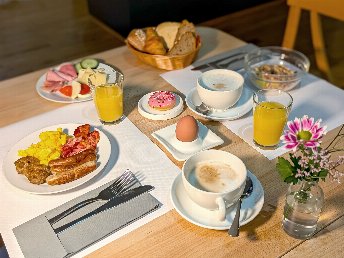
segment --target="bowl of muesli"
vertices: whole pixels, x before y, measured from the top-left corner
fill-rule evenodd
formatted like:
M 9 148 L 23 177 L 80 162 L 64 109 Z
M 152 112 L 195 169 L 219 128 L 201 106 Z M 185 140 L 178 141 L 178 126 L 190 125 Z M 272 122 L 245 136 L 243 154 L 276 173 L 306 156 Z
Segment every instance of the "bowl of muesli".
M 305 55 L 298 51 L 286 48 L 274 46 L 262 47 L 245 54 L 245 68 L 247 77 L 256 88 L 261 89 L 280 89 L 286 91 L 290 90 L 299 85 L 300 85 L 303 76 L 308 72 L 310 65 L 310 61 Z

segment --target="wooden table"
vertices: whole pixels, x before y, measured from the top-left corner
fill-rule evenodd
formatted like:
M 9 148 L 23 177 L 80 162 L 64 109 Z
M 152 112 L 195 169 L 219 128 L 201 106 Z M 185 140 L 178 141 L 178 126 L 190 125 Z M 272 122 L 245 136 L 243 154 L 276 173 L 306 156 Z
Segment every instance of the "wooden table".
M 226 231 L 220 231 L 205 229 L 194 225 L 183 219 L 177 212 L 173 210 L 119 239 L 88 255 L 87 257 L 182 257 L 227 257 L 231 255 L 245 257 L 276 257 L 280 256 L 293 257 L 317 257 L 342 257 L 344 234 L 344 185 L 331 182 L 321 183 L 325 194 L 325 203 L 318 227 L 318 232 L 315 237 L 310 240 L 304 241 L 295 239 L 288 236 L 281 227 L 282 215 L 287 185 L 282 182 L 275 168 L 276 160 L 270 161 L 253 149 L 240 138 L 218 122 L 208 121 L 192 113 L 189 109 L 185 108 L 181 116 L 191 114 L 220 136 L 225 142 L 219 149 L 230 152 L 240 157 L 245 163 L 248 169 L 258 177 L 265 190 L 265 201 L 262 211 L 253 221 L 241 228 L 240 236 L 236 238 L 229 237 Z M 125 73 L 125 114 L 143 133 L 164 150 L 166 154 L 177 166 L 181 167 L 183 163 L 175 160 L 150 134 L 154 131 L 176 122 L 178 118 L 165 121 L 154 121 L 143 118 L 137 111 L 137 102 L 146 93 L 155 90 L 176 90 L 159 76 L 164 71 L 153 68 L 141 63 L 124 46 L 94 55 L 119 68 Z M 0 127 L 64 106 L 61 104 L 46 101 L 37 94 L 34 87 L 37 80 L 46 70 L 42 70 L 0 82 Z M 246 43 L 220 31 L 208 28 L 198 28 L 204 44 L 197 59 L 205 59 L 227 50 L 236 48 Z M 326 144 L 340 129 L 338 128 L 328 133 L 324 140 Z

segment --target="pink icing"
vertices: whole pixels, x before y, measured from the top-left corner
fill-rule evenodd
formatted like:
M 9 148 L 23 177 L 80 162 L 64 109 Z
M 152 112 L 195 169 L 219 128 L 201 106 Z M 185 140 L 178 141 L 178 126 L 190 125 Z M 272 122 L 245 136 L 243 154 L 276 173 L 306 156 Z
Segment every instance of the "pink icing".
M 171 108 L 175 105 L 176 101 L 176 97 L 172 92 L 166 91 L 156 91 L 158 92 L 154 92 L 149 98 L 148 105 L 154 108 Z

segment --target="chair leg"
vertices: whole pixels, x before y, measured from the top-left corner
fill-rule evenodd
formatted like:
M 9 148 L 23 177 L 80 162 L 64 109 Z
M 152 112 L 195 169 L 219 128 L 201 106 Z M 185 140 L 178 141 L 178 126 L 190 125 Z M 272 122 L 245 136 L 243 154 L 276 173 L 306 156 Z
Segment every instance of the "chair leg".
M 295 43 L 296 38 L 300 19 L 301 11 L 302 10 L 298 7 L 294 6 L 290 6 L 288 16 L 287 23 L 286 27 L 282 44 L 283 47 L 289 48 L 293 48 Z
M 310 15 L 310 20 L 312 39 L 313 45 L 315 52 L 315 57 L 317 65 L 320 71 L 324 73 L 327 77 L 328 80 L 333 82 L 333 78 L 332 74 L 330 70 L 328 59 L 326 54 L 324 41 L 323 36 L 321 20 L 319 14 L 311 10 Z

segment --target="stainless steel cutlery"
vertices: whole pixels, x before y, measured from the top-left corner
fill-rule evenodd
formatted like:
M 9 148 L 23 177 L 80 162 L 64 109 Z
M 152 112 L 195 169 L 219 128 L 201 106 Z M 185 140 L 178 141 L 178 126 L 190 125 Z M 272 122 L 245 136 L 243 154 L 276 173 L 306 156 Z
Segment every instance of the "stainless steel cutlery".
M 198 70 L 202 70 L 200 71 L 206 70 L 210 68 L 227 68 L 229 64 L 230 64 L 239 60 L 241 60 L 244 58 L 245 52 L 238 52 L 229 56 L 204 64 L 197 66 L 191 69 L 191 70 L 195 71 Z M 228 60 L 230 61 L 227 62 L 224 64 L 220 64 L 225 61 Z M 239 56 L 241 56 L 240 57 L 233 59 L 231 58 Z M 229 59 L 232 59 L 230 60 Z
M 81 208 L 93 202 L 102 200 L 104 201 L 109 200 L 115 197 L 124 193 L 131 187 L 136 183 L 138 182 L 136 178 L 132 172 L 130 171 L 125 171 L 122 175 L 115 180 L 111 185 L 101 191 L 96 197 L 85 200 L 75 205 L 59 214 L 48 220 L 48 221 L 51 225 L 59 221 L 63 218 Z
M 63 231 L 72 226 L 92 216 L 111 208 L 113 208 L 134 198 L 140 195 L 150 191 L 154 189 L 154 187 L 150 185 L 143 185 L 145 186 L 140 186 L 136 188 L 128 190 L 123 194 L 114 198 L 111 199 L 103 205 L 96 209 L 62 226 L 55 229 L 54 230 L 55 233 L 58 234 Z

